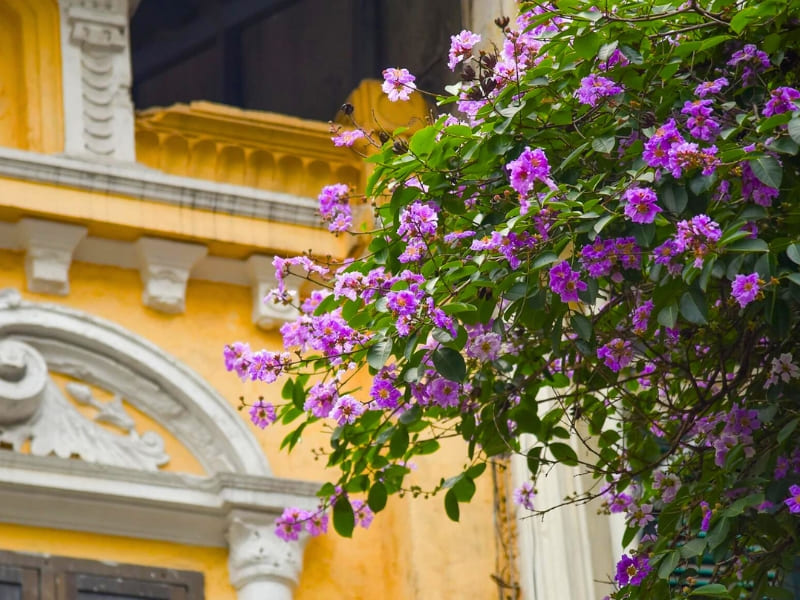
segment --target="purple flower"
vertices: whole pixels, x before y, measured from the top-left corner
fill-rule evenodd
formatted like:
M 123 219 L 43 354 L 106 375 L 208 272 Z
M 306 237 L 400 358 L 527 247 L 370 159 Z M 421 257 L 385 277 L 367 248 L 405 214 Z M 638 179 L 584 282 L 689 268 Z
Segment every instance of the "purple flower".
M 273 423 L 277 419 L 274 405 L 259 398 L 251 407 L 249 412 L 250 418 L 252 423 L 262 429 Z
M 336 147 L 351 147 L 356 141 L 365 137 L 365 135 L 363 131 L 357 129 L 353 130 L 344 130 L 337 135 L 331 138 Z
M 320 510 L 308 516 L 306 523 L 306 529 L 309 534 L 316 537 L 327 532 L 329 519 L 328 515 L 324 511 Z
M 711 94 L 716 94 L 729 84 L 728 80 L 725 77 L 721 77 L 712 81 L 707 81 L 700 84 L 695 88 L 695 95 L 701 98 Z
M 742 309 L 759 295 L 760 288 L 760 282 L 758 273 L 753 273 L 748 275 L 737 274 L 732 284 L 731 295 L 739 304 Z
M 715 138 L 719 132 L 720 126 L 718 122 L 711 118 L 713 112 L 710 106 L 713 101 L 709 99 L 701 100 L 687 101 L 681 111 L 682 114 L 688 115 L 687 124 L 691 135 L 697 138 L 705 141 L 709 141 Z
M 359 499 L 355 499 L 351 501 L 351 506 L 353 510 L 355 519 L 355 523 L 365 529 L 369 527 L 374 517 L 374 513 L 365 502 Z
M 641 305 L 635 308 L 632 316 L 633 332 L 638 335 L 643 335 L 647 330 L 649 320 L 654 304 L 653 300 L 648 300 Z
M 639 223 L 652 223 L 658 213 L 662 212 L 662 209 L 656 204 L 658 199 L 655 191 L 649 188 L 643 188 L 636 187 L 627 189 L 623 195 L 623 199 L 625 203 L 624 213 L 632 222 Z
M 792 485 L 789 489 L 790 497 L 784 500 L 784 502 L 788 507 L 790 512 L 796 514 L 800 514 L 800 485 Z
M 410 316 L 415 315 L 419 306 L 419 302 L 418 295 L 409 289 L 407 290 L 402 290 L 389 292 L 386 296 L 387 302 L 387 307 L 394 313 L 399 316 Z
M 661 490 L 661 498 L 664 503 L 669 503 L 674 500 L 681 486 L 681 481 L 675 474 L 666 474 L 661 471 L 655 471 L 654 478 L 653 488 L 657 490 Z
M 470 31 L 466 30 L 462 30 L 458 35 L 453 35 L 450 37 L 451 41 L 450 49 L 448 55 L 448 66 L 452 72 L 458 63 L 471 56 L 472 48 L 481 41 L 481 36 Z
M 700 501 L 700 507 L 703 515 L 701 524 L 700 531 L 704 532 L 708 532 L 710 525 L 711 518 L 713 513 L 709 505 L 706 501 Z
M 643 160 L 651 167 L 667 167 L 669 164 L 669 152 L 673 145 L 684 142 L 684 138 L 679 133 L 674 119 L 670 119 L 665 124 L 658 128 L 645 144 L 642 156 Z
M 310 516 L 308 512 L 294 507 L 287 507 L 283 512 L 281 516 L 277 518 L 275 522 L 276 530 L 276 535 L 285 541 L 289 541 L 298 540 L 301 531 L 303 527 L 303 522 L 307 520 Z
M 614 372 L 618 372 L 623 368 L 629 365 L 633 359 L 633 350 L 630 342 L 619 338 L 614 339 L 597 349 L 597 356 L 604 361 L 605 365 Z
M 395 386 L 395 379 L 394 368 L 384 367 L 378 372 L 373 380 L 370 395 L 373 400 L 376 407 L 382 409 L 394 410 L 398 405 L 403 393 Z
M 407 241 L 412 238 L 420 237 L 423 238 L 431 237 L 436 235 L 438 224 L 438 217 L 439 207 L 432 203 L 425 203 L 416 201 L 401 210 L 399 221 L 400 223 L 397 231 L 398 235 Z
M 667 165 L 670 170 L 673 177 L 680 178 L 684 171 L 696 168 L 701 168 L 702 175 L 711 175 L 720 162 L 716 156 L 717 150 L 716 146 L 711 146 L 700 149 L 696 143 L 682 142 L 671 146 L 668 152 L 667 161 Z
M 796 101 L 800 99 L 800 91 L 794 88 L 788 87 L 778 87 L 770 92 L 770 99 L 767 101 L 763 111 L 763 116 L 768 117 L 795 110 L 798 108 Z
M 318 197 L 320 213 L 324 222 L 328 222 L 330 231 L 335 233 L 345 231 L 352 225 L 352 214 L 349 202 L 349 187 L 345 184 L 336 184 L 323 187 L 322 191 Z
M 573 271 L 567 261 L 562 261 L 551 268 L 549 273 L 550 279 L 550 289 L 561 297 L 562 302 L 579 302 L 578 292 L 583 291 L 587 289 L 587 284 L 581 281 L 579 277 L 579 272 Z
M 384 83 L 382 85 L 383 92 L 387 94 L 389 100 L 393 102 L 400 100 L 404 101 L 409 100 L 411 92 L 417 88 L 414 82 L 416 78 L 406 68 L 388 68 L 383 70 Z
M 757 49 L 755 45 L 751 44 L 746 44 L 742 50 L 735 52 L 727 63 L 728 66 L 732 66 L 743 65 L 742 75 L 744 84 L 749 85 L 755 81 L 757 73 L 764 71 L 770 67 L 769 56 L 764 52 Z
M 619 49 L 615 49 L 608 58 L 607 60 L 598 63 L 597 67 L 602 71 L 606 71 L 616 66 L 626 66 L 631 63 Z
M 233 344 L 224 346 L 223 353 L 225 366 L 228 371 L 235 371 L 238 376 L 245 382 L 249 366 L 249 357 L 251 353 L 249 344 L 241 342 L 234 342 Z
M 513 495 L 513 499 L 516 504 L 525 508 L 531 511 L 535 510 L 533 500 L 535 493 L 533 482 L 529 481 L 525 481 L 520 487 L 514 490 Z
M 467 356 L 474 358 L 482 362 L 486 362 L 494 360 L 498 358 L 502 345 L 502 338 L 500 334 L 490 331 L 486 331 L 472 335 L 468 338 L 465 350 Z
M 271 352 L 266 350 L 262 350 L 250 354 L 250 361 L 247 374 L 252 381 L 261 381 L 265 383 L 273 383 L 288 367 L 291 363 L 292 356 L 288 353 Z
M 630 557 L 625 553 L 617 564 L 615 580 L 620 586 L 635 585 L 639 585 L 651 570 L 651 567 L 647 557 L 642 555 L 638 555 Z
M 599 75 L 592 74 L 581 79 L 579 90 L 575 91 L 574 95 L 581 104 L 585 104 L 593 107 L 596 106 L 600 98 L 614 96 L 623 92 L 625 88 L 610 79 Z
M 510 184 L 514 190 L 518 192 L 520 196 L 527 197 L 533 188 L 535 182 L 538 181 L 545 183 L 550 189 L 556 187 L 549 177 L 550 171 L 550 166 L 547 158 L 543 150 L 539 148 L 532 150 L 527 146 L 517 159 L 509 162 L 506 167 L 509 172 Z
M 627 514 L 629 526 L 635 525 L 639 527 L 645 527 L 649 522 L 654 521 L 655 517 L 652 513 L 652 504 L 643 504 L 639 505 L 632 501 L 627 508 Z
M 458 383 L 442 377 L 437 377 L 428 383 L 428 389 L 430 400 L 443 408 L 457 407 L 459 403 L 459 385 Z
M 357 418 L 365 412 L 365 408 L 363 404 L 350 395 L 339 396 L 331 411 L 329 416 L 337 421 L 338 425 L 353 424 Z
M 317 418 L 325 418 L 329 416 L 338 397 L 338 388 L 335 382 L 328 383 L 320 382 L 312 386 L 309 390 L 303 408 Z

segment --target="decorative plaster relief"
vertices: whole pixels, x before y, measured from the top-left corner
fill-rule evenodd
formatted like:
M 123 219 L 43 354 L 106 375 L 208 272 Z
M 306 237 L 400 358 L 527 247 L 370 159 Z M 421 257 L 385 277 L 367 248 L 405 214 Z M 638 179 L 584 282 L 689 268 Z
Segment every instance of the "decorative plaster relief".
M 86 227 L 36 219 L 26 218 L 19 221 L 18 229 L 20 238 L 27 251 L 25 265 L 28 290 L 32 292 L 60 295 L 67 295 L 69 291 L 69 270 L 75 248 L 88 232 Z
M 278 286 L 275 277 L 275 268 L 272 264 L 272 257 L 260 255 L 253 255 L 247 261 L 248 272 L 250 276 L 253 302 L 252 317 L 253 323 L 259 327 L 266 330 L 277 328 L 284 322 L 296 319 L 299 315 L 297 308 L 291 304 L 280 304 L 265 299 L 266 295 Z M 287 284 L 287 292 L 294 302 L 299 296 L 298 287 Z
M 128 0 L 61 0 L 63 71 L 67 153 L 97 156 L 129 161 L 134 161 L 133 105 L 130 96 L 131 76 L 128 22 Z
M 229 553 L 228 568 L 231 582 L 237 590 L 237 600 L 262 600 L 266 598 L 273 600 L 291 600 L 293 589 L 297 584 L 302 566 L 303 549 L 307 540 L 307 535 L 303 534 L 299 541 L 285 542 L 275 535 L 274 515 L 238 510 L 230 512 L 228 535 Z
M 123 422 L 127 436 L 116 434 L 87 419 L 76 410 L 48 375 L 44 359 L 33 347 L 15 340 L 1 340 L 0 345 L 0 365 L 4 368 L 0 373 L 0 442 L 8 444 L 16 451 L 20 451 L 25 443 L 30 441 L 30 453 L 35 456 L 55 455 L 62 458 L 77 456 L 88 462 L 145 470 L 156 470 L 170 459 L 165 453 L 163 440 L 154 432 L 147 432 L 140 436 L 133 428 L 133 423 L 122 408 L 120 398 L 115 399 L 118 406 L 105 407 L 94 400 L 88 386 L 73 383 L 70 392 L 81 397 L 84 402 L 92 402 L 101 408 L 94 421 L 107 420 L 109 412 L 115 414 L 115 424 Z
M 250 428 L 228 402 L 196 374 L 175 359 L 141 338 L 104 320 L 61 306 L 23 301 L 15 290 L 0 290 L 0 340 L 12 338 L 27 345 L 43 358 L 50 372 L 68 375 L 88 386 L 96 386 L 124 399 L 126 403 L 157 421 L 194 455 L 207 473 L 229 472 L 269 475 L 269 466 Z M 125 419 L 106 403 L 96 416 L 107 422 L 112 419 L 124 424 Z M 78 396 L 75 401 L 92 404 L 91 395 L 80 387 L 71 386 L 68 393 Z M 0 360 L 8 365 L 0 367 L 0 371 L 13 379 L 18 358 Z
M 192 266 L 201 258 L 207 254 L 207 248 L 201 245 L 177 242 L 154 238 L 144 237 L 138 240 L 137 244 L 140 261 L 140 273 L 144 285 L 143 300 L 145 305 L 159 311 L 172 314 L 183 313 L 185 309 L 186 286 Z

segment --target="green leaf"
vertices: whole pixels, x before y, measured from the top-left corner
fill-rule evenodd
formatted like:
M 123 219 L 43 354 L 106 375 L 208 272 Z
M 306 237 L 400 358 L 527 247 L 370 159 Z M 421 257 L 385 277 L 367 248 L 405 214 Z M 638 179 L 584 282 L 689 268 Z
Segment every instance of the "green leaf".
M 678 313 L 679 311 L 677 303 L 673 302 L 659 311 L 657 318 L 658 323 L 665 327 L 674 328 L 677 321 Z
M 597 33 L 591 32 L 588 34 L 575 38 L 573 42 L 573 47 L 575 51 L 581 58 L 590 59 L 595 57 L 602 43 L 602 38 Z
M 679 551 L 681 556 L 686 559 L 695 557 L 701 555 L 705 549 L 708 541 L 704 538 L 696 538 L 691 540 L 680 547 Z
M 800 244 L 790 244 L 786 249 L 787 256 L 790 260 L 796 264 L 800 265 Z
M 690 322 L 695 324 L 702 325 L 707 323 L 708 311 L 707 305 L 704 296 L 699 290 L 692 289 L 683 294 L 680 300 L 680 314 Z
M 800 273 L 791 273 L 787 275 L 787 278 L 796 285 L 800 286 Z
M 409 142 L 409 149 L 412 154 L 419 156 L 426 156 L 432 151 L 436 144 L 436 136 L 438 132 L 436 127 L 430 126 L 420 130 L 413 135 Z
M 726 587 L 721 584 L 707 584 L 694 589 L 689 595 L 693 597 L 698 596 L 703 597 L 726 598 L 732 598 Z
M 433 352 L 433 362 L 437 372 L 445 378 L 453 381 L 460 382 L 464 381 L 466 374 L 466 366 L 463 356 L 457 351 L 448 347 L 441 346 Z
M 448 517 L 453 521 L 459 522 L 460 512 L 456 495 L 452 488 L 447 491 L 444 500 L 445 510 Z
M 749 160 L 749 163 L 756 177 L 764 184 L 773 188 L 779 189 L 782 179 L 782 168 L 774 157 L 767 155 L 759 155 Z
M 549 445 L 549 449 L 555 459 L 559 462 L 569 466 L 574 466 L 578 464 L 578 458 L 576 453 L 570 445 L 559 442 L 554 442 Z
M 558 260 L 558 256 L 553 253 L 546 253 L 537 257 L 534 261 L 532 265 L 532 269 L 539 269 L 545 266 L 552 264 Z
M 609 59 L 618 45 L 618 41 L 616 40 L 610 43 L 602 45 L 598 52 L 597 56 L 600 61 L 605 61 Z
M 367 361 L 370 367 L 378 370 L 384 367 L 392 351 L 392 341 L 387 338 L 379 338 L 369 349 L 367 353 Z
M 779 432 L 777 438 L 779 444 L 781 444 L 793 433 L 797 426 L 800 419 L 796 418 L 787 423 Z
M 787 128 L 789 135 L 794 142 L 800 144 L 800 117 L 795 117 L 787 124 Z
M 453 485 L 452 489 L 458 501 L 463 503 L 470 502 L 476 491 L 476 486 L 472 479 L 465 475 L 464 475 Z
M 664 579 L 668 579 L 679 563 L 680 559 L 680 554 L 678 550 L 673 550 L 666 554 L 662 560 L 659 567 L 658 574 L 659 578 Z
M 409 444 L 409 434 L 406 427 L 398 427 L 395 431 L 391 438 L 390 443 L 389 456 L 392 458 L 401 458 L 405 453 Z
M 615 137 L 613 135 L 611 136 L 595 138 L 592 141 L 592 148 L 596 151 L 604 154 L 608 154 L 614 149 L 616 141 Z
M 721 518 L 718 522 L 712 529 L 706 539 L 709 545 L 709 549 L 713 551 L 721 544 L 725 541 L 730 531 L 730 523 L 728 518 Z
M 592 323 L 588 318 L 581 314 L 576 313 L 571 318 L 571 324 L 573 329 L 578 335 L 582 339 L 586 341 L 590 340 L 592 336 Z
M 333 522 L 334 528 L 339 535 L 349 538 L 352 534 L 355 524 L 355 517 L 349 500 L 346 496 L 342 495 L 337 498 L 333 508 Z
M 737 252 L 768 252 L 769 248 L 766 242 L 763 240 L 757 238 L 755 239 L 742 239 L 731 244 L 727 248 L 728 251 Z
M 385 485 L 381 481 L 377 481 L 372 486 L 369 492 L 367 501 L 370 509 L 377 513 L 383 509 L 387 502 L 387 493 Z
M 666 208 L 674 214 L 678 215 L 686 208 L 688 201 L 688 195 L 684 187 L 672 184 L 669 184 L 662 187 L 660 191 L 661 200 Z

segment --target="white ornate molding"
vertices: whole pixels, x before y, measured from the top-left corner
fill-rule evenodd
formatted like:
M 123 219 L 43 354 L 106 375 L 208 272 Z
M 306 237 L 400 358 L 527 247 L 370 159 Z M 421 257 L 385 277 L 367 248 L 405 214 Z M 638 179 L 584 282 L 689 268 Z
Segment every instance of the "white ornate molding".
M 144 288 L 142 297 L 145 305 L 159 311 L 172 314 L 183 313 L 185 308 L 186 287 L 192 267 L 198 260 L 207 254 L 207 248 L 203 245 L 178 242 L 156 238 L 144 237 L 138 240 L 137 248 L 140 259 L 140 272 Z
M 276 303 L 265 299 L 266 294 L 278 286 L 275 277 L 275 269 L 272 264 L 273 257 L 261 255 L 253 255 L 246 262 L 251 283 L 253 307 L 252 312 L 252 319 L 254 324 L 263 329 L 270 330 L 280 326 L 284 322 L 296 319 L 300 312 L 293 305 Z M 299 296 L 299 290 L 287 282 L 287 292 L 295 301 Z
M 69 291 L 69 272 L 74 250 L 87 233 L 86 227 L 30 218 L 20 219 L 18 233 L 21 242 L 26 251 L 25 267 L 28 289 L 33 292 L 60 295 L 66 295 Z
M 124 161 L 135 161 L 133 106 L 130 95 L 131 81 L 128 0 L 59 0 L 61 19 L 62 61 L 65 126 L 65 153 L 74 155 L 98 157 Z
M 228 565 L 231 582 L 237 590 L 237 600 L 291 600 L 293 591 L 297 584 L 302 566 L 303 548 L 307 540 L 307 535 L 302 535 L 299 541 L 285 542 L 275 536 L 274 516 L 234 509 L 229 515 L 229 525 L 227 536 L 229 547 Z
M 147 432 L 141 436 L 133 429 L 133 422 L 123 410 L 119 396 L 107 406 L 95 400 L 88 386 L 72 382 L 67 385 L 67 391 L 82 403 L 93 405 L 98 409 L 94 422 L 81 415 L 66 398 L 63 393 L 49 377 L 44 359 L 33 347 L 16 340 L 0 340 L 0 441 L 11 446 L 14 451 L 20 451 L 26 442 L 30 442 L 30 454 L 37 456 L 53 455 L 67 459 L 76 456 L 87 462 L 147 470 L 156 470 L 170 459 L 164 452 L 164 442 L 155 432 Z M 123 429 L 127 435 L 115 434 L 95 422 L 111 422 Z
M 269 476 L 270 470 L 262 451 L 250 428 L 228 402 L 196 374 L 161 350 L 139 337 L 104 320 L 61 306 L 23 301 L 15 290 L 5 290 L 0 293 L 0 339 L 13 339 L 31 346 L 44 360 L 50 372 L 66 375 L 119 396 L 135 408 L 161 424 L 194 455 L 207 473 L 236 472 Z

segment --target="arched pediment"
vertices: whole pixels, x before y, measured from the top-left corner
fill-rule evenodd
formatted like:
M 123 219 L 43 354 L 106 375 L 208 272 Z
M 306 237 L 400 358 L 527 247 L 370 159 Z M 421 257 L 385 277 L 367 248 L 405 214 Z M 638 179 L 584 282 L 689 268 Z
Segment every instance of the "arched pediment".
M 28 393 L 30 414 L 11 415 L 0 426 L 0 441 L 18 447 L 30 438 L 31 448 L 64 457 L 75 456 L 84 460 L 112 466 L 154 470 L 167 460 L 156 436 L 138 433 L 126 424 L 126 416 L 119 403 L 120 398 L 159 423 L 191 452 L 209 476 L 224 472 L 265 476 L 272 472 L 253 434 L 230 404 L 193 371 L 146 340 L 105 320 L 63 306 L 23 301 L 15 290 L 0 291 L 0 345 L 6 344 L 6 356 L 0 359 L 9 373 L 0 373 L 0 415 L 10 414 L 13 396 Z M 75 412 L 66 396 L 82 404 L 95 403 L 99 411 L 94 421 L 105 420 L 123 431 L 113 434 Z M 67 386 L 66 395 L 48 378 L 48 373 L 68 375 L 82 383 Z M 90 385 L 112 392 L 116 403 L 99 404 L 91 398 Z M 24 386 L 34 386 L 36 393 L 21 391 Z

